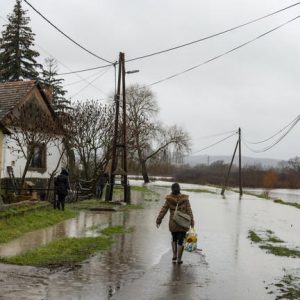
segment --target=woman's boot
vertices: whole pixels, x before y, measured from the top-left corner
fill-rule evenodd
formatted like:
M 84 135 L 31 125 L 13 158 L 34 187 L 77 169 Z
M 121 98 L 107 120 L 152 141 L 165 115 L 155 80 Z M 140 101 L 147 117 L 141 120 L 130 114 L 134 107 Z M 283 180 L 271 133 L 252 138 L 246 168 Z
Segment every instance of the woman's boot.
M 177 259 L 177 242 L 172 242 L 171 245 L 172 243 L 172 247 L 173 255 L 172 262 L 175 263 Z
M 178 264 L 182 264 L 183 263 L 182 258 L 183 253 L 184 249 L 184 246 L 182 245 L 178 245 L 177 250 L 177 262 Z

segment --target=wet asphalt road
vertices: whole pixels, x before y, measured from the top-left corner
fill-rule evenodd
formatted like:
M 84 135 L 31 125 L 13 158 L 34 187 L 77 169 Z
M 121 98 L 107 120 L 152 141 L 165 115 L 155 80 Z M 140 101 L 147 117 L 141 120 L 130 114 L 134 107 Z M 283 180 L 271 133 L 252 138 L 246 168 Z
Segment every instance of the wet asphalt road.
M 267 253 L 247 239 L 248 229 L 263 230 L 271 229 L 291 247 L 300 247 L 300 225 L 299 210 L 292 207 L 285 206 L 251 196 L 245 196 L 240 200 L 237 193 L 228 193 L 224 200 L 218 195 L 199 193 L 190 193 L 192 206 L 196 222 L 196 229 L 199 234 L 199 246 L 203 251 L 192 253 L 184 253 L 184 264 L 180 266 L 171 263 L 170 239 L 167 223 L 167 215 L 160 229 L 155 228 L 155 219 L 163 202 L 163 196 L 169 191 L 164 188 L 156 188 L 161 194 L 161 203 L 151 202 L 146 209 L 132 211 L 125 213 L 106 213 L 99 216 L 81 216 L 81 223 L 94 225 L 95 222 L 112 225 L 136 226 L 132 233 L 116 236 L 116 242 L 110 250 L 100 253 L 83 263 L 80 267 L 73 270 L 60 270 L 54 273 L 47 270 L 27 267 L 15 267 L 0 265 L 0 299 L 25 300 L 58 300 L 141 299 L 226 299 L 259 299 L 275 299 L 279 291 L 271 284 L 282 278 L 286 270 L 293 270 L 300 267 L 300 259 L 279 257 Z M 78 229 L 78 222 L 73 226 L 64 231 L 73 233 Z

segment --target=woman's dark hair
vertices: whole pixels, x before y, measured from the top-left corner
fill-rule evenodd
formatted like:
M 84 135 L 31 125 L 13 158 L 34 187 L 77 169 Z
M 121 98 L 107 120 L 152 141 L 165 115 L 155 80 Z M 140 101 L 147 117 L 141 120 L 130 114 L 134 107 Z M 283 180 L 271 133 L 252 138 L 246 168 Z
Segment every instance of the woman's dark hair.
M 172 193 L 172 194 L 176 195 L 180 194 L 180 185 L 177 183 L 173 183 L 171 187 Z

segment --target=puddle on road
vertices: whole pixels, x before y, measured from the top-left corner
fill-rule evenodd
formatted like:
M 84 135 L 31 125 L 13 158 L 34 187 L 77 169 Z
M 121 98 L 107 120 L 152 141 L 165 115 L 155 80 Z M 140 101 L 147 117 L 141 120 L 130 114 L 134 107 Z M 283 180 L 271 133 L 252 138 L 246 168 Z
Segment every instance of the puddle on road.
M 77 217 L 47 228 L 38 230 L 25 234 L 21 237 L 10 242 L 2 245 L 0 245 L 0 256 L 12 256 L 17 255 L 23 252 L 37 247 L 48 243 L 55 239 L 63 237 L 75 237 L 94 236 L 96 233 L 87 229 L 91 227 L 97 225 L 105 227 L 105 226 L 109 225 L 110 213 L 93 213 L 89 212 L 81 211 Z
M 35 248 L 39 246 L 45 245 L 56 239 L 64 237 L 90 237 L 99 235 L 99 230 L 108 226 L 113 226 L 119 222 L 120 214 L 123 213 L 107 212 L 100 212 L 80 211 L 78 217 L 64 221 L 56 225 L 46 228 L 30 232 L 8 243 L 0 245 L 0 256 L 4 257 L 17 255 L 21 253 Z M 143 192 L 135 191 L 132 193 L 131 204 L 137 204 L 142 203 L 144 200 Z M 90 230 L 88 229 L 93 227 L 97 229 Z M 116 216 L 112 215 L 116 214 Z

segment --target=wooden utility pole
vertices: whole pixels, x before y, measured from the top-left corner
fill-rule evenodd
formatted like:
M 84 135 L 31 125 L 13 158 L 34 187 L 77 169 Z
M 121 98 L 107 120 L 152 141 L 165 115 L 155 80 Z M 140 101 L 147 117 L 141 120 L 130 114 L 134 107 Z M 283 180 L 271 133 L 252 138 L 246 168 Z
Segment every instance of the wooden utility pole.
M 238 132 L 238 138 L 234 151 L 229 167 L 225 180 L 225 182 L 221 191 L 221 195 L 224 195 L 226 187 L 227 187 L 230 174 L 234 159 L 236 154 L 237 148 L 239 148 L 239 193 L 241 197 L 243 193 L 242 188 L 242 177 L 241 158 L 241 130 L 239 127 Z
M 241 160 L 242 156 L 241 149 L 241 129 L 240 127 L 238 131 L 239 137 L 239 141 L 238 139 L 239 147 L 239 191 L 241 197 L 243 195 L 242 186 L 242 171 Z
M 121 175 L 121 183 L 123 187 L 124 191 L 124 201 L 129 204 L 130 200 L 130 192 L 128 183 L 127 172 L 127 129 L 126 100 L 125 72 L 125 57 L 124 53 L 119 53 L 119 60 L 118 79 L 116 92 L 115 97 L 115 112 L 114 133 L 113 140 L 111 165 L 110 176 L 110 180 L 108 188 L 109 190 L 107 194 L 106 201 L 112 201 L 113 197 L 113 191 L 115 183 L 115 175 Z M 120 117 L 120 107 L 121 89 L 122 85 L 122 114 Z M 118 155 L 120 151 L 122 153 L 121 158 L 121 168 L 118 164 Z M 120 118 L 122 121 L 122 129 L 120 134 L 119 130 L 119 126 Z
M 125 57 L 124 53 L 120 53 L 120 56 L 122 60 L 122 94 L 123 98 L 122 96 L 123 103 L 122 101 L 123 113 L 123 143 L 122 148 L 123 146 L 122 167 L 124 172 L 123 179 L 124 197 L 124 201 L 128 203 L 130 202 L 127 173 L 128 173 L 127 164 L 127 124 L 126 103 L 126 95 L 125 74 L 126 74 L 125 67 Z
M 225 181 L 225 182 L 221 191 L 221 195 L 224 195 L 226 187 L 227 187 L 228 183 L 229 176 L 230 174 L 234 159 L 236 154 L 237 148 L 239 144 L 239 139 L 236 144 L 232 158 L 230 164 L 227 174 Z

